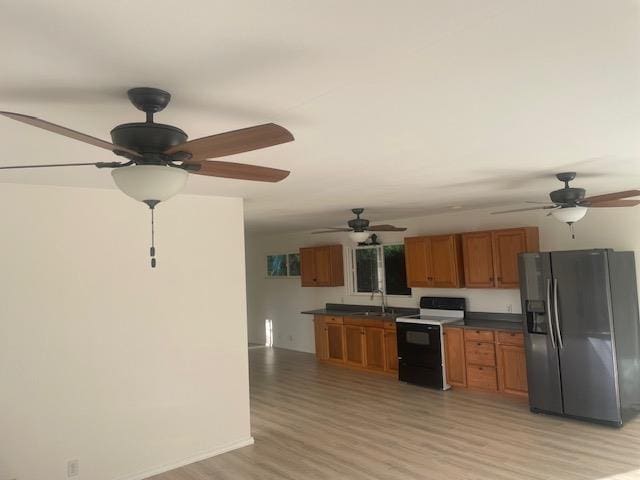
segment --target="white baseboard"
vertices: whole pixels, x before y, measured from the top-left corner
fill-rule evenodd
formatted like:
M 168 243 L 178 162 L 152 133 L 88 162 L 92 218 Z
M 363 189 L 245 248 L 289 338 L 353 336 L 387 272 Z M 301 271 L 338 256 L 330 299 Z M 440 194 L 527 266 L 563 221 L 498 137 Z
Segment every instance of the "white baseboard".
M 228 444 L 218 448 L 200 453 L 174 462 L 153 468 L 144 471 L 118 478 L 117 480 L 143 480 L 153 476 L 193 463 L 200 461 L 240 448 L 254 444 L 254 437 L 249 437 L 249 438 Z

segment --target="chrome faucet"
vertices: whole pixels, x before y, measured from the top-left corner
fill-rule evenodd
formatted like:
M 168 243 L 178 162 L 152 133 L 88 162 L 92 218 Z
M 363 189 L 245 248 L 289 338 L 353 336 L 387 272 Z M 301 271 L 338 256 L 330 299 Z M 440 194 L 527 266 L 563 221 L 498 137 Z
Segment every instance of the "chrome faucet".
M 383 291 L 378 288 L 373 290 L 372 291 L 370 299 L 373 300 L 376 293 L 379 293 L 381 297 L 381 310 L 382 314 L 386 314 L 386 307 L 385 296 L 383 292 Z

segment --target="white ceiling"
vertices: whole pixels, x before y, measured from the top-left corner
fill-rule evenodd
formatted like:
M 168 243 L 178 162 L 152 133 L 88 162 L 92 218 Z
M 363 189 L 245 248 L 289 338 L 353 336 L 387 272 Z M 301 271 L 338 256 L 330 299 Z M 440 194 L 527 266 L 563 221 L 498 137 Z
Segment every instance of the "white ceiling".
M 640 7 L 636 0 L 495 1 L 431 0 L 373 2 L 369 0 L 165 1 L 39 1 L 4 2 L 0 19 L 0 109 L 31 114 L 105 139 L 114 125 L 143 118 L 127 101 L 125 91 L 132 86 L 156 86 L 171 91 L 174 100 L 156 120 L 181 127 L 193 138 L 269 121 L 279 122 L 294 132 L 296 142 L 227 159 L 292 170 L 291 176 L 278 185 L 190 176 L 188 193 L 245 197 L 248 229 L 259 231 L 284 231 L 343 225 L 354 206 L 367 207 L 366 217 L 375 220 L 440 212 L 454 205 L 465 208 L 546 199 L 547 192 L 560 186 L 549 173 L 570 169 L 584 174 L 578 184 L 595 193 L 640 187 Z M 3 144 L 2 164 L 108 161 L 114 157 L 108 152 L 0 118 L 0 138 Z M 0 172 L 0 181 L 113 188 L 109 173 L 88 167 Z

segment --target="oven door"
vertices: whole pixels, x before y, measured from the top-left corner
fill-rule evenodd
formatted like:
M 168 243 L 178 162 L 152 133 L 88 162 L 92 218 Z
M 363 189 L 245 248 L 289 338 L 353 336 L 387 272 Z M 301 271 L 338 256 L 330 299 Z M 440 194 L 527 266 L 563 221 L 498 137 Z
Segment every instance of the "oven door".
M 417 324 L 397 322 L 397 335 L 399 366 L 399 380 L 411 383 L 443 389 L 441 341 L 440 325 Z

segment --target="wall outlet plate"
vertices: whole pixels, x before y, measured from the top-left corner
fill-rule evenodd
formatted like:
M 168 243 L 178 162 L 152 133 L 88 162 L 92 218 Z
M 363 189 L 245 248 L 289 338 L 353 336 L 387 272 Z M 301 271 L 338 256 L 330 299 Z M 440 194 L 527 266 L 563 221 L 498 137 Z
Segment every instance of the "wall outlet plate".
M 73 460 L 69 460 L 67 463 L 67 476 L 68 478 L 75 477 L 79 475 L 79 462 L 78 458 Z

